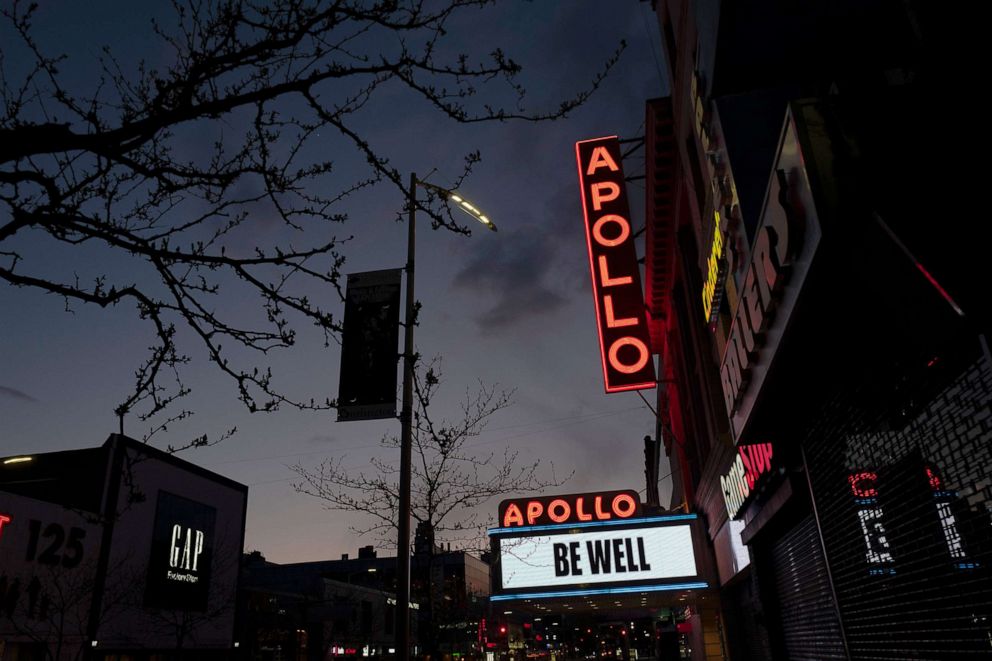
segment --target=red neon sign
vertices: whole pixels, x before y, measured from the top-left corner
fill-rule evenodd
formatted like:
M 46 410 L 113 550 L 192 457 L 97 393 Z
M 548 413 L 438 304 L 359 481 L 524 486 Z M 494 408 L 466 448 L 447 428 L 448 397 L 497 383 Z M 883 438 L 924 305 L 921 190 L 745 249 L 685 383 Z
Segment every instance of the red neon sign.
M 643 298 L 624 179 L 619 142 L 616 136 L 576 142 L 576 151 L 590 265 L 606 393 L 653 388 L 656 384 Z
M 2 536 L 3 529 L 4 525 L 8 523 L 13 519 L 8 515 L 0 514 L 0 536 Z
M 542 497 L 527 499 L 515 499 L 502 501 L 499 506 L 499 522 L 504 527 L 515 527 L 535 525 L 623 519 L 637 516 L 640 512 L 639 494 L 633 490 Z

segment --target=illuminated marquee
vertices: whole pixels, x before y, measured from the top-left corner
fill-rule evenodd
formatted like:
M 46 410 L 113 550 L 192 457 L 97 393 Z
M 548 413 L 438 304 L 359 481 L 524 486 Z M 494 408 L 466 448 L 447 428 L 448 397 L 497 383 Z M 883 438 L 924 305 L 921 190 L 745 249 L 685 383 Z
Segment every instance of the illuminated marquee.
M 609 530 L 500 540 L 502 589 L 568 586 L 572 584 L 594 584 L 644 580 L 662 580 L 697 576 L 690 529 L 687 525 L 623 530 Z
M 576 150 L 581 190 L 606 392 L 653 388 L 656 384 L 638 264 L 633 238 L 618 138 L 612 137 L 576 142 Z
M 753 492 L 758 482 L 763 476 L 771 471 L 773 451 L 771 442 L 738 447 L 737 457 L 729 472 L 720 478 L 721 485 L 729 517 L 733 519 L 738 516 Z
M 639 494 L 632 490 L 606 492 L 506 500 L 500 503 L 498 512 L 500 525 L 507 528 L 560 523 L 617 520 L 640 516 Z
M 704 534 L 698 527 L 700 523 L 696 514 L 666 515 L 489 529 L 498 562 L 494 565 L 496 593 L 489 598 L 496 601 L 626 593 L 685 590 L 708 587 L 708 583 L 700 579 L 694 541 L 695 536 Z

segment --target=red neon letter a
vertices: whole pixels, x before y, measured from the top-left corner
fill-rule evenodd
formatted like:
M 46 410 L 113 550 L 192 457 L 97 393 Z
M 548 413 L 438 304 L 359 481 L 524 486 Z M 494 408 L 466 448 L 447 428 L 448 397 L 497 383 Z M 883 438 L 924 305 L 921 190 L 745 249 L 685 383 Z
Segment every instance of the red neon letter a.
M 508 527 L 512 525 L 516 525 L 520 526 L 524 525 L 523 515 L 519 508 L 516 504 L 512 503 L 507 507 L 504 515 L 503 524 L 504 527 Z
M 615 172 L 620 169 L 609 154 L 608 149 L 604 146 L 594 148 L 587 170 L 586 175 L 592 175 L 599 168 L 604 166 Z

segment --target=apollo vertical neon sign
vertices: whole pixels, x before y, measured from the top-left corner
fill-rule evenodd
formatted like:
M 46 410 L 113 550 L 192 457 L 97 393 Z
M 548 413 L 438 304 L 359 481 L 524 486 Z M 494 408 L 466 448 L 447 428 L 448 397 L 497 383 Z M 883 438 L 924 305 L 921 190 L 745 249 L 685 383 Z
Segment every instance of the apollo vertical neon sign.
M 606 392 L 613 392 L 652 388 L 656 385 L 643 298 L 622 168 L 619 142 L 616 136 L 576 142 L 576 151 L 599 336 Z

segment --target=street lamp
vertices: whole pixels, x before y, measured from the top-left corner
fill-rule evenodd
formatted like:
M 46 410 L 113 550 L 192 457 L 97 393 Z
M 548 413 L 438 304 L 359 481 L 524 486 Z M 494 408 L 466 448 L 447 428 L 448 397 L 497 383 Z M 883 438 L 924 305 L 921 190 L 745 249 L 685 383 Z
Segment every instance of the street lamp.
M 422 181 L 417 180 L 411 186 L 411 201 L 415 202 L 414 186 L 418 185 L 426 189 L 436 192 L 442 199 L 454 202 L 456 207 L 493 231 L 497 231 L 496 227 L 487 216 L 472 204 L 453 191 Z
M 410 645 L 409 611 L 410 607 L 410 534 L 412 462 L 413 380 L 415 308 L 414 302 L 416 189 L 418 185 L 439 194 L 445 200 L 450 200 L 460 209 L 493 231 L 497 228 L 479 209 L 453 191 L 418 180 L 415 173 L 411 173 L 408 194 L 408 251 L 405 312 L 404 365 L 402 393 L 401 431 L 400 484 L 398 523 L 397 559 L 396 634 L 396 653 L 399 661 L 408 661 Z

